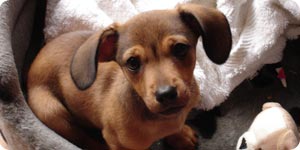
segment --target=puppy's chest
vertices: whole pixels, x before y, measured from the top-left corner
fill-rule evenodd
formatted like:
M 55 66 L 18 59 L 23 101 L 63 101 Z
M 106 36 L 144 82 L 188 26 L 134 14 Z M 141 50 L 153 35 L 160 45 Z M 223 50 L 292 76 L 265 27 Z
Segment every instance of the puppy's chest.
M 119 140 L 122 145 L 126 145 L 132 147 L 134 147 L 138 145 L 144 147 L 142 148 L 148 147 L 154 142 L 167 136 L 179 131 L 181 127 L 181 124 L 175 123 L 171 125 L 172 124 L 167 124 L 164 122 L 158 122 L 160 121 L 154 122 L 148 122 L 132 121 L 131 124 L 127 124 L 117 131 L 116 132 L 118 138 L 119 136 Z

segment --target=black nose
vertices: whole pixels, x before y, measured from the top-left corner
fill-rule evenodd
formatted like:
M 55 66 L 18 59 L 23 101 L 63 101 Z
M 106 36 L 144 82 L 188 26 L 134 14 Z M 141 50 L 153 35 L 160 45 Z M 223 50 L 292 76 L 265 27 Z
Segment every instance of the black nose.
M 177 92 L 176 87 L 170 86 L 162 86 L 160 87 L 159 87 L 155 94 L 157 101 L 161 103 L 168 103 L 176 100 L 178 95 Z

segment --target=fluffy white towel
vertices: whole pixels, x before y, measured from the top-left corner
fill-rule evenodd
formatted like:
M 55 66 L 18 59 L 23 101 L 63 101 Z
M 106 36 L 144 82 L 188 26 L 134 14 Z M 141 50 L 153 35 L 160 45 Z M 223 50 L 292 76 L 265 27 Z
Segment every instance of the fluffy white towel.
M 86 1 L 78 0 L 52 0 L 47 2 L 47 10 L 46 14 L 45 27 L 44 31 L 46 40 L 48 41 L 64 33 L 77 30 L 83 29 L 94 30 L 98 30 L 105 27 L 109 25 L 113 22 L 117 22 L 121 23 L 140 12 L 157 9 L 168 9 L 173 8 L 179 3 L 197 3 L 209 6 L 210 7 L 216 7 L 216 0 L 166 0 L 162 1 L 134 0 L 109 0 L 111 1 L 103 0 L 84 0 Z
M 63 33 L 83 29 L 97 30 L 106 26 L 113 22 L 123 22 L 137 13 L 149 10 L 173 8 L 177 3 L 197 3 L 206 5 L 210 7 L 215 7 L 224 13 L 227 17 L 231 26 L 233 38 L 233 48 L 230 57 L 226 63 L 222 65 L 215 65 L 207 58 L 203 50 L 201 42 L 197 45 L 197 64 L 194 72 L 195 76 L 199 83 L 202 97 L 202 101 L 198 107 L 202 109 L 210 109 L 224 102 L 232 90 L 245 79 L 251 76 L 265 64 L 275 63 L 281 60 L 282 55 L 282 51 L 288 38 L 297 38 L 300 33 L 300 4 L 299 0 L 199 0 L 172 0 L 158 1 L 136 0 L 114 0 L 110 1 L 102 0 L 53 0 L 48 1 L 45 32 L 46 40 L 50 40 Z
M 204 52 L 198 49 L 198 65 L 195 71 L 195 75 L 198 79 L 202 93 L 203 101 L 200 106 L 201 108 L 210 109 L 224 101 L 233 89 L 245 79 L 255 74 L 263 65 L 279 62 L 282 57 L 282 52 L 288 38 L 296 38 L 300 32 L 300 9 L 299 0 L 219 0 L 217 3 L 217 8 L 227 16 L 230 24 L 233 37 L 233 47 L 229 58 L 226 63 L 220 66 L 213 64 L 206 58 Z

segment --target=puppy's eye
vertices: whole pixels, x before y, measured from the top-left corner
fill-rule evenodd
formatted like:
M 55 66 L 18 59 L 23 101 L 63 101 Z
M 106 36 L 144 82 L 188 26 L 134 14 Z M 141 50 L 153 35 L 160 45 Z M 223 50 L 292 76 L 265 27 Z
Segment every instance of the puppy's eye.
M 141 63 L 139 59 L 140 58 L 135 57 L 131 57 L 127 60 L 126 65 L 128 69 L 129 70 L 133 72 L 136 72 L 140 69 Z
M 190 48 L 190 46 L 186 44 L 182 43 L 176 43 L 172 48 L 172 55 L 179 59 L 181 59 L 185 58 L 185 57 L 187 54 Z

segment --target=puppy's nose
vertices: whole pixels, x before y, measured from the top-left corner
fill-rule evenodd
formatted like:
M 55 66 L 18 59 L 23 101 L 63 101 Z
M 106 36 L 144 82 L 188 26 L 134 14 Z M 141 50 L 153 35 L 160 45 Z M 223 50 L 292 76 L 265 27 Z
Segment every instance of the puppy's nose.
M 164 104 L 169 103 L 176 100 L 178 95 L 177 92 L 176 87 L 170 86 L 162 86 L 160 87 L 159 87 L 155 94 L 157 101 Z

